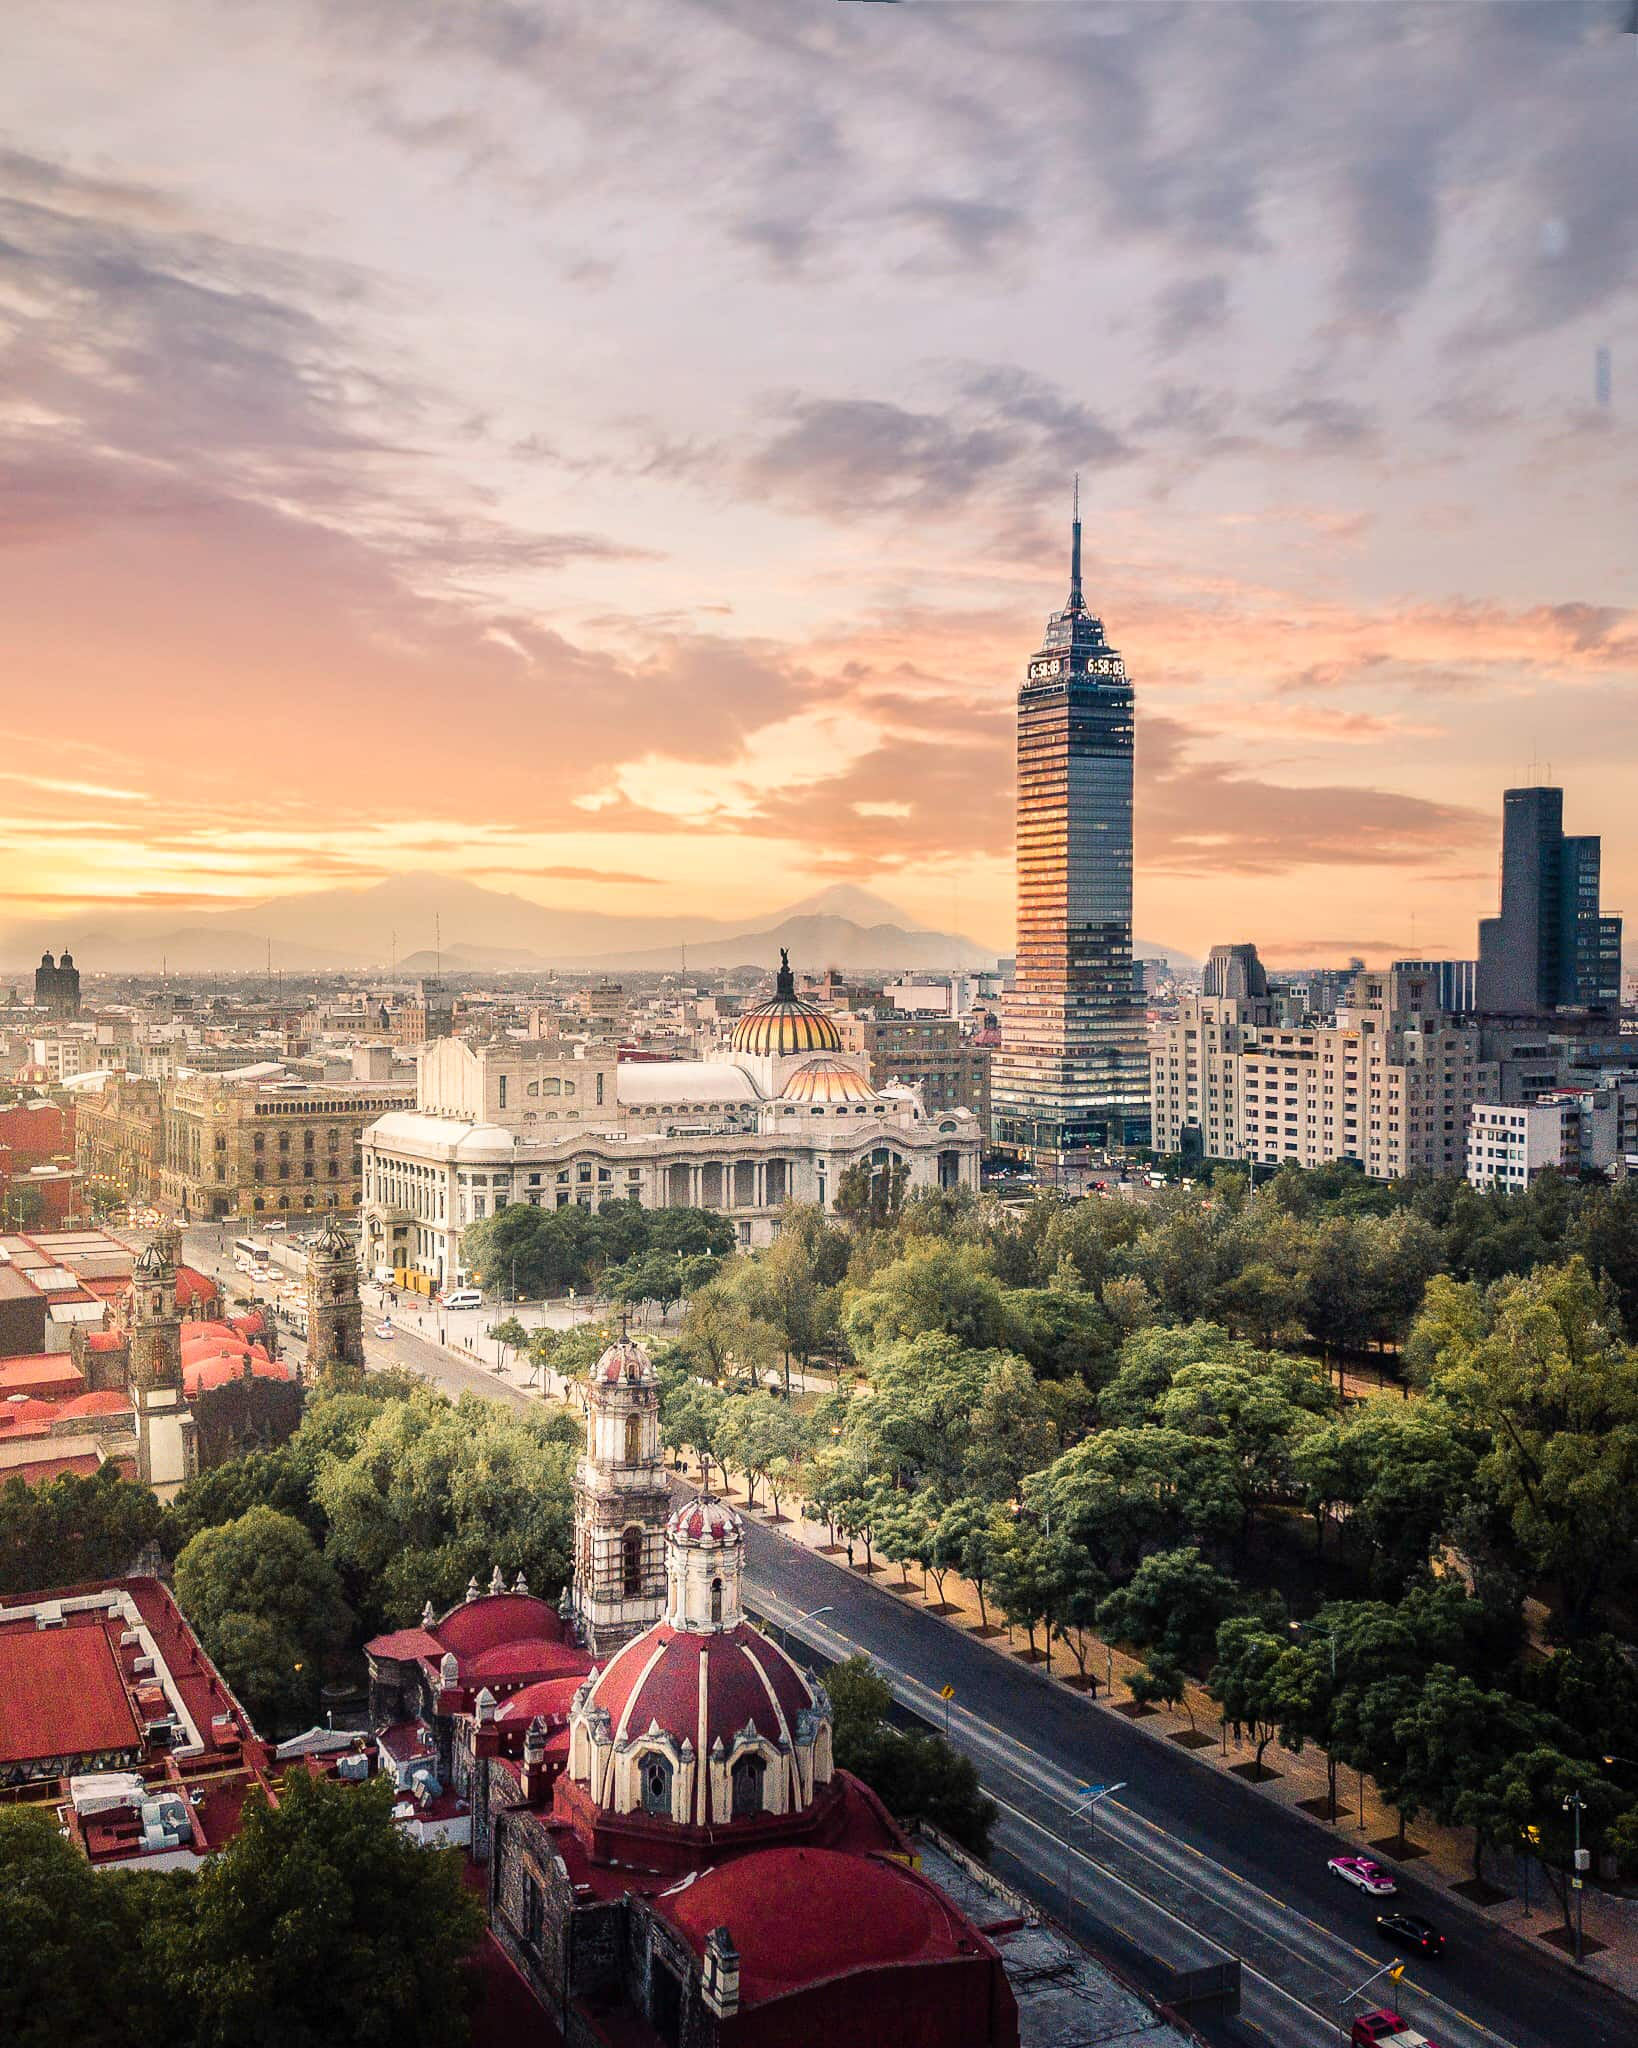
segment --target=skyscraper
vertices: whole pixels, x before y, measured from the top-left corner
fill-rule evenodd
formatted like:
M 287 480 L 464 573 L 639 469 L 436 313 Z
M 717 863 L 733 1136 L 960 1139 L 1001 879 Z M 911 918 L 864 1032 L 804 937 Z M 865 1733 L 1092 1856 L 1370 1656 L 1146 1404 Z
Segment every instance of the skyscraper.
M 1002 1044 L 991 1086 L 996 1143 L 1048 1166 L 1089 1149 L 1144 1142 L 1147 1135 L 1147 1055 L 1143 1012 L 1134 993 L 1132 966 L 1133 799 L 1133 692 L 1121 657 L 1083 601 L 1077 490 L 1068 602 L 1049 619 L 1041 650 L 1030 660 L 1018 700 L 1016 869 L 1018 895 L 1016 972 L 1002 1005 Z
M 1597 835 L 1566 836 L 1562 829 L 1563 791 L 1533 786 L 1504 792 L 1500 916 L 1479 922 L 1478 1007 L 1490 1014 L 1539 1015 L 1562 1009 L 1615 1012 L 1620 1002 L 1622 921 L 1600 913 L 1601 840 Z

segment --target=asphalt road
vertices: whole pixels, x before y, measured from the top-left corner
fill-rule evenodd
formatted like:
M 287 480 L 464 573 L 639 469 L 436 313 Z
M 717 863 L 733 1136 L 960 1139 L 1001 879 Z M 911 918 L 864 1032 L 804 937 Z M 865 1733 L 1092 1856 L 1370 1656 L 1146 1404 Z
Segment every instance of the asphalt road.
M 1337 1838 L 1111 1713 L 1089 1704 L 863 1576 L 844 1571 L 747 1518 L 747 1596 L 756 1611 L 830 1662 L 864 1650 L 893 1684 L 900 1705 L 940 1727 L 977 1762 L 986 1789 L 1001 1808 L 992 1858 L 1001 1874 L 1157 1990 L 1169 1971 L 1237 1955 L 1244 1971 L 1241 2018 L 1198 2024 L 1212 2041 L 1306 2048 L 1338 2041 L 1346 1994 L 1392 1957 L 1373 1927 L 1377 1906 L 1327 1873 Z M 1399 1905 L 1430 1917 L 1448 1936 L 1442 1962 L 1410 1961 L 1400 1986 L 1381 1982 L 1348 2010 L 1389 2003 L 1442 2048 L 1630 2048 L 1638 2038 L 1638 2015 L 1627 2001 L 1399 1870 Z M 470 1390 L 526 1408 L 537 1397 L 411 1333 L 376 1341 L 365 1318 L 368 1362 L 412 1366 L 453 1396 Z M 1092 1821 L 1071 1821 L 1087 1784 L 1123 1787 L 1098 1805 Z M 217 1266 L 206 1246 L 189 1244 L 193 1263 Z M 956 1692 L 947 1710 L 938 1693 L 947 1684 Z
M 752 1523 L 747 1528 L 748 1593 L 760 1612 L 832 1659 L 863 1649 L 893 1682 L 900 1702 L 942 1726 L 941 1687 L 952 1685 L 949 1737 L 976 1760 L 987 1789 L 1003 1808 L 996 1847 L 1022 1886 L 1061 1917 L 1072 1899 L 1076 1927 L 1108 1929 L 1118 1957 L 1135 1952 L 1173 1968 L 1238 1955 L 1244 1968 L 1243 2018 L 1225 2038 L 1260 2039 L 1291 2048 L 1337 2039 L 1339 2000 L 1392 1956 L 1373 1927 L 1377 1906 L 1326 1871 L 1336 1838 L 1106 1710 L 1092 1706 L 921 1609 Z M 1402 1872 L 1397 1904 L 1433 1919 L 1448 1936 L 1442 1962 L 1411 1961 L 1400 1986 L 1382 1981 L 1353 2011 L 1380 2002 L 1398 2010 L 1443 2048 L 1629 2048 L 1638 2037 L 1638 2015 L 1629 2003 Z M 1068 1824 L 1084 1785 L 1120 1782 L 1124 1789 L 1098 1804 L 1092 1824 Z

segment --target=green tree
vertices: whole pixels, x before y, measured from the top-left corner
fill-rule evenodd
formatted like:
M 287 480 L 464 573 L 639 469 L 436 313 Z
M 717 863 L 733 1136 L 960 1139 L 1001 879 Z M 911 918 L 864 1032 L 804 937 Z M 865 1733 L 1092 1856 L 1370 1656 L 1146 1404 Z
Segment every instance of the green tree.
M 888 1561 L 901 1567 L 901 1585 L 908 1590 L 910 1583 L 908 1566 L 918 1560 L 928 1545 L 931 1525 L 926 1509 L 915 1495 L 894 1493 L 876 1517 L 875 1532 L 877 1546 Z
M 893 1695 L 865 1657 L 857 1656 L 833 1667 L 826 1680 L 833 1716 L 833 1748 L 837 1764 L 868 1783 L 899 1820 L 929 1822 L 981 1857 L 986 1854 L 998 1810 L 982 1791 L 975 1765 L 936 1734 L 900 1730 L 885 1720 Z
M 970 1423 L 967 1475 L 970 1488 L 1002 1502 L 1017 1497 L 1026 1475 L 1047 1466 L 1057 1449 L 1057 1437 L 1049 1410 L 1029 1365 L 1021 1358 L 1003 1355 L 992 1365 L 985 1378 Z
M 1205 1561 L 1192 1545 L 1176 1550 L 1154 1553 L 1143 1560 L 1128 1583 L 1105 1598 L 1098 1609 L 1098 1626 L 1119 1641 L 1158 1651 L 1165 1662 L 1195 1665 L 1214 1647 L 1220 1623 L 1240 1604 L 1236 1583 Z
M 994 1574 L 997 1548 L 997 1510 L 979 1495 L 963 1495 L 943 1510 L 937 1523 L 936 1541 L 938 1553 L 972 1586 L 980 1606 L 981 1626 L 988 1629 L 987 1594 Z
M 1127 1684 L 1131 1697 L 1141 1704 L 1168 1706 L 1182 1705 L 1188 1717 L 1191 1730 L 1195 1727 L 1194 1711 L 1188 1695 L 1186 1674 L 1181 1664 L 1170 1658 L 1161 1649 L 1154 1649 L 1147 1654 L 1142 1665 L 1128 1677 Z
M 351 1619 L 337 1575 L 301 1523 L 263 1505 L 230 1522 L 203 1530 L 189 1541 L 175 1561 L 176 1596 L 209 1653 L 258 1720 L 285 1726 L 312 1714 L 327 1665 L 347 1637 Z
M 382 1776 L 360 1787 L 292 1772 L 284 1781 L 276 1808 L 256 1799 L 247 1802 L 241 1834 L 200 1874 L 186 1956 L 186 1979 L 199 2011 L 198 2048 L 443 2048 L 466 2037 L 465 1987 L 460 1964 L 483 1935 L 483 1905 L 464 1885 L 459 1851 L 421 1848 L 391 1820 L 394 1786 Z
M 1217 1635 L 1217 1659 L 1206 1685 L 1239 1740 L 1243 1730 L 1255 1746 L 1254 1770 L 1259 1776 L 1264 1768 L 1264 1754 L 1279 1729 L 1280 1696 L 1277 1673 L 1289 1646 L 1256 1617 L 1242 1616 L 1223 1621 Z
M 84 2048 L 123 2048 L 132 2039 L 131 2016 L 144 1994 L 136 1953 L 139 1937 L 135 1895 L 122 1881 L 111 1885 L 58 1830 L 48 1809 L 34 1807 L 0 1806 L 0 2038 L 11 2048 L 57 2048 L 64 2042 L 84 2043 Z
M 20 1477 L 11 1477 L 0 1489 L 0 1594 L 11 1595 L 119 1575 L 130 1569 L 146 1546 L 156 1542 L 168 1548 L 175 1542 L 173 1521 L 148 1488 L 125 1481 L 111 1462 L 87 1478 L 68 1473 L 30 1488 Z
M 523 1351 L 529 1347 L 531 1333 L 516 1315 L 509 1315 L 491 1328 L 490 1335 L 506 1351 Z
M 1007 1348 L 1016 1331 L 998 1283 L 986 1268 L 984 1252 L 972 1247 L 919 1241 L 851 1296 L 842 1315 L 847 1334 L 856 1353 L 867 1360 L 881 1347 L 929 1332 L 944 1332 L 972 1349 Z

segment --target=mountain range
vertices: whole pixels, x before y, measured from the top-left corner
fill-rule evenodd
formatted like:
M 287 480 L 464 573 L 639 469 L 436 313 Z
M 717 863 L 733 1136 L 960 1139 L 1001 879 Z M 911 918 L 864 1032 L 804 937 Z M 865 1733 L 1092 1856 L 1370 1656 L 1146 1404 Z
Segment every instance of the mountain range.
M 360 889 L 336 888 L 282 897 L 177 923 L 160 911 L 103 914 L 79 927 L 31 922 L 0 930 L 0 964 L 12 971 L 31 969 L 43 952 L 69 946 L 84 972 L 252 973 L 270 967 L 292 973 L 396 968 L 406 974 L 530 971 L 554 967 L 614 971 L 775 965 L 782 946 L 801 970 L 942 970 L 994 966 L 997 950 L 964 935 L 926 929 L 891 901 L 851 884 L 837 884 L 762 918 L 738 921 L 698 916 L 635 916 L 556 908 L 450 876 L 411 871 Z M 1171 950 L 1139 940 L 1136 950 L 1149 958 Z

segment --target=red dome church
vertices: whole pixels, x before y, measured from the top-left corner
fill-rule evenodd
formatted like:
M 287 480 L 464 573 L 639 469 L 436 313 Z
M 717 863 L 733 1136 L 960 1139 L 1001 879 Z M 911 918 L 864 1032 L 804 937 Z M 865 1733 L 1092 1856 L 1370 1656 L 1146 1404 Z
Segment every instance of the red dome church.
M 786 2048 L 820 2041 L 855 2048 L 1017 2048 L 1018 2010 L 998 1949 L 941 1889 L 920 1873 L 911 1844 L 869 1788 L 833 1766 L 830 1704 L 822 1684 L 746 1620 L 742 1598 L 744 1524 L 731 1505 L 705 1497 L 670 1508 L 650 1399 L 654 1371 L 641 1347 L 626 1338 L 606 1352 L 589 1380 L 587 1450 L 576 1473 L 576 1580 L 556 1612 L 499 1577 L 450 1613 L 370 1643 L 372 1711 L 396 1753 L 414 1751 L 471 1810 L 470 1853 L 487 1866 L 491 1931 L 568 2048 Z M 571 1636 L 620 1639 L 601 1666 Z

